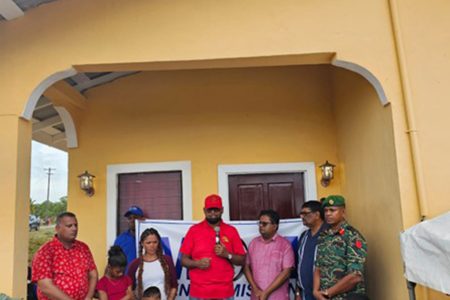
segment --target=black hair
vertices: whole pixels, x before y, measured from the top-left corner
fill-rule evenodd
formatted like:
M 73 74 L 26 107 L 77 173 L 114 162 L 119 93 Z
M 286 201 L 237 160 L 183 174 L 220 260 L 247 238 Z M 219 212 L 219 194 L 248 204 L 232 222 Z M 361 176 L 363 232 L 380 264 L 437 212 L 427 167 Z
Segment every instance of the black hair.
M 276 225 L 279 225 L 279 222 L 280 218 L 277 212 L 271 209 L 267 209 L 269 210 L 261 210 L 260 214 L 259 215 L 259 219 L 262 216 L 268 216 L 271 220 L 272 223 Z
M 161 297 L 161 293 L 158 287 L 154 286 L 151 286 L 145 290 L 143 294 L 143 297 Z
M 322 206 L 321 202 L 315 200 L 311 200 L 306 202 L 302 205 L 302 208 L 308 208 L 312 211 L 310 212 L 318 212 L 320 213 L 320 217 L 323 221 L 324 219 L 324 210 Z
M 120 246 L 114 245 L 116 246 L 111 246 L 111 247 L 108 252 L 108 265 L 111 267 L 118 267 L 125 268 L 127 265 L 127 258 L 125 254 Z
M 56 219 L 56 224 L 59 225 L 61 221 L 64 217 L 67 217 L 76 218 L 76 215 L 74 213 L 70 212 L 66 212 L 68 211 L 64 212 L 63 212 L 58 215 Z

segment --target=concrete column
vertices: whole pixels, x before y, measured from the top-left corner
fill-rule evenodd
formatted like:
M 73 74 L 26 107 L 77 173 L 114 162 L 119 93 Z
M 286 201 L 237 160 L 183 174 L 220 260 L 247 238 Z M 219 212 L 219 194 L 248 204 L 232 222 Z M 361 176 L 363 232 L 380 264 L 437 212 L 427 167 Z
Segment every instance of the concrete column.
M 28 253 L 28 230 L 29 198 L 31 143 L 32 126 L 30 122 L 12 114 L 0 114 L 0 193 L 1 197 L 0 204 L 0 237 L 2 245 L 0 248 L 0 264 L 1 268 L 0 277 L 0 291 L 10 296 L 20 298 L 26 298 L 27 255 Z

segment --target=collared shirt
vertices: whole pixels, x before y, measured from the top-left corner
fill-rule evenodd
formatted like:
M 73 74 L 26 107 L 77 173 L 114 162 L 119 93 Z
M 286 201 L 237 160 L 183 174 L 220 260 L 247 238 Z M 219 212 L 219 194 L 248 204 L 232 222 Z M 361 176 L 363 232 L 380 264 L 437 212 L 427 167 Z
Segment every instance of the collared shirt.
M 336 284 L 340 279 L 349 274 L 356 273 L 360 275 L 364 278 L 364 265 L 367 254 L 367 245 L 364 237 L 354 228 L 345 222 L 335 231 L 331 228 L 322 232 L 319 236 L 316 262 L 315 266 L 320 269 L 320 289 L 324 290 L 329 288 Z M 347 299 L 348 293 L 365 294 L 364 281 L 362 281 L 355 286 L 351 291 L 333 297 L 332 300 Z
M 52 240 L 43 245 L 36 253 L 32 263 L 32 281 L 37 282 L 43 279 L 51 279 L 56 286 L 70 297 L 76 300 L 84 300 L 88 292 L 89 286 L 89 278 L 88 273 L 96 268 L 93 258 L 88 246 L 82 242 L 75 240 L 71 248 L 66 249 L 56 236 Z M 38 289 L 38 298 L 41 300 L 49 299 Z
M 127 258 L 127 263 L 130 264 L 135 258 L 136 260 L 136 241 L 135 236 L 129 229 L 121 234 L 115 239 L 114 244 L 120 246 L 124 253 L 126 254 Z
M 295 262 L 294 254 L 291 243 L 283 237 L 277 234 L 270 239 L 272 240 L 266 241 L 260 236 L 253 239 L 249 246 L 246 262 L 251 267 L 253 279 L 260 289 L 265 290 L 283 270 L 293 267 Z M 271 293 L 268 299 L 273 300 L 284 300 L 289 299 L 289 293 L 288 288 L 289 284 L 289 280 L 286 280 L 280 287 Z M 257 299 L 252 291 L 251 299 Z
M 197 268 L 193 268 L 189 270 L 189 275 L 191 280 L 190 291 L 190 296 L 198 298 L 225 298 L 232 297 L 234 293 L 233 283 L 234 269 L 232 264 L 228 259 L 217 256 L 214 251 L 216 234 L 213 228 L 205 220 L 192 226 L 187 233 L 180 250 L 181 253 L 189 256 L 194 260 L 198 260 L 202 258 L 211 258 L 210 267 L 205 270 Z M 234 227 L 221 221 L 219 225 L 220 231 L 220 241 L 226 248 L 229 253 L 237 255 L 245 255 L 245 251 L 238 233 Z
M 302 300 L 315 300 L 313 293 L 313 280 L 314 264 L 316 257 L 317 247 L 317 243 L 320 233 L 328 228 L 328 225 L 324 222 L 319 229 L 317 233 L 313 236 L 310 229 L 301 234 L 298 243 L 298 250 L 297 254 L 298 256 L 297 275 L 299 287 L 302 289 Z

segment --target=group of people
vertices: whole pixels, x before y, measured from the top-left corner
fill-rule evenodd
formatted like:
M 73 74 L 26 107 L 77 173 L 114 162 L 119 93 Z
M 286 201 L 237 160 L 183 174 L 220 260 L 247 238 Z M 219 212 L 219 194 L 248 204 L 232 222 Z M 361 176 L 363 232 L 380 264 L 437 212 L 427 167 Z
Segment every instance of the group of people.
M 292 243 L 277 233 L 281 217 L 273 210 L 262 210 L 259 215 L 259 235 L 250 242 L 247 253 L 236 228 L 222 221 L 223 207 L 221 197 L 213 194 L 206 197 L 203 210 L 205 217 L 203 221 L 190 227 L 181 245 L 181 264 L 189 270 L 190 283 L 189 296 L 190 300 L 211 299 L 234 299 L 233 279 L 234 275 L 234 265 L 242 266 L 246 278 L 251 287 L 251 299 L 289 299 L 289 279 L 295 268 L 297 275 L 295 300 L 352 299 L 366 299 L 364 283 L 364 266 L 367 250 L 367 245 L 362 235 L 345 221 L 345 200 L 342 196 L 332 195 L 317 201 L 306 201 L 301 209 L 300 216 L 304 224 L 308 229 L 299 235 L 297 249 L 292 248 Z M 33 259 L 33 281 L 38 284 L 38 299 L 84 300 L 91 299 L 95 296 L 102 300 L 136 299 L 157 300 L 174 300 L 177 293 L 177 276 L 172 258 L 163 254 L 161 238 L 157 230 L 152 227 L 143 231 L 138 242 L 139 248 L 136 252 L 135 229 L 135 220 L 145 218 L 140 207 L 132 206 L 124 216 L 129 220 L 129 229 L 117 237 L 115 244 L 108 250 L 108 263 L 103 277 L 98 281 L 98 273 L 91 253 L 87 245 L 76 239 L 78 228 L 76 216 L 69 212 L 62 213 L 56 220 L 56 236 L 40 248 Z

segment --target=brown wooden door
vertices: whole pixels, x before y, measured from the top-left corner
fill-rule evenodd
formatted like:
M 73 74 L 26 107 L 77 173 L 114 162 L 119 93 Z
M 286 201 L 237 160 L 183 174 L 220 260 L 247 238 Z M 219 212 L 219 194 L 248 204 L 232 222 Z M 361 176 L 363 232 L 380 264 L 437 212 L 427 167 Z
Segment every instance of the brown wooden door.
M 144 212 L 145 217 L 151 219 L 165 219 L 180 220 L 183 218 L 182 203 L 182 184 L 181 171 L 175 171 L 171 172 L 155 172 L 118 174 L 118 188 L 119 192 L 118 201 L 118 214 L 117 218 L 118 224 L 118 234 L 127 229 L 127 222 L 123 215 L 131 205 L 138 205 Z
M 300 212 L 301 205 L 304 203 L 304 180 L 303 173 L 278 173 L 274 174 L 257 174 L 235 175 L 229 175 L 230 220 L 256 220 L 261 209 L 273 209 L 278 212 L 281 218 L 297 218 Z

